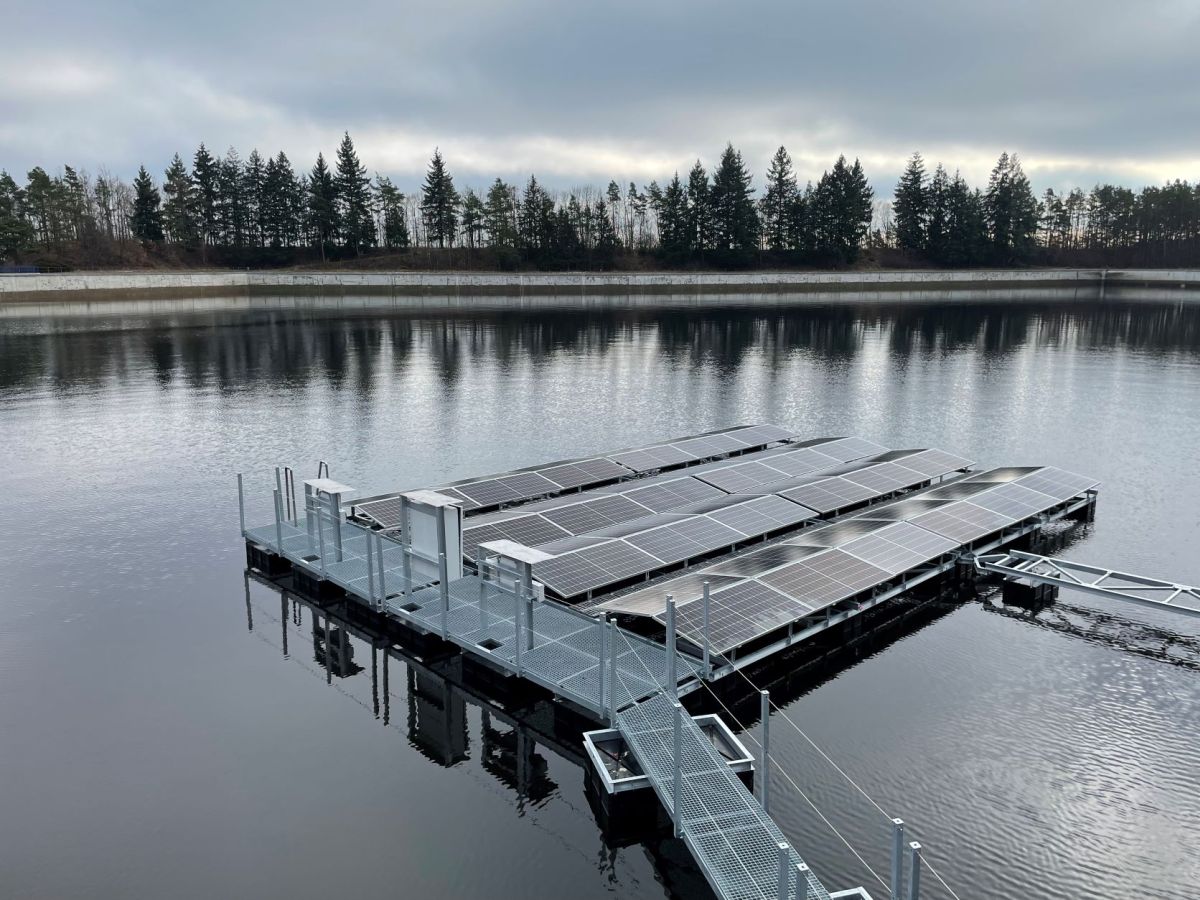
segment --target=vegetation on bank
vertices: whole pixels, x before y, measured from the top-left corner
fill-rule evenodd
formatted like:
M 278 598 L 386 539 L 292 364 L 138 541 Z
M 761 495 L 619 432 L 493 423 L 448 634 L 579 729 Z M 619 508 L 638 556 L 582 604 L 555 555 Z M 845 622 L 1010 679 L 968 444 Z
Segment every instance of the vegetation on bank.
M 1195 265 L 1200 261 L 1200 186 L 1178 181 L 1137 192 L 1111 184 L 1036 197 L 1016 156 L 1001 155 L 985 188 L 974 188 L 939 164 L 930 175 L 919 153 L 911 157 L 890 201 L 876 201 L 861 164 L 841 157 L 816 182 L 800 187 L 785 147 L 771 158 L 760 195 L 741 153 L 728 144 L 711 174 L 699 161 L 683 177 L 677 172 L 666 182 L 549 192 L 533 175 L 521 188 L 497 178 L 485 191 L 459 190 L 440 152 L 435 151 L 419 193 L 405 194 L 386 176 L 369 177 L 347 133 L 330 164 L 321 154 L 309 171 L 297 173 L 284 152 L 265 158 L 255 149 L 244 161 L 234 149 L 217 158 L 202 143 L 188 165 L 177 153 L 158 180 L 143 165 L 131 185 L 104 170 L 94 177 L 68 166 L 55 176 L 36 166 L 22 184 L 0 169 L 0 262 L 70 268 L 200 266 L 245 267 L 348 265 L 363 267 L 495 269 L 607 269 L 890 266 Z

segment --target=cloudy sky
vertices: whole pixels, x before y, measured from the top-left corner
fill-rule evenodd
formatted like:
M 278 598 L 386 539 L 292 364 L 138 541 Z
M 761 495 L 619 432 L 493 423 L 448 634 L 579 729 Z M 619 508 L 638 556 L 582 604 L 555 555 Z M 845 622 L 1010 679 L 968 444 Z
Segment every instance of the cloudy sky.
M 912 0 L 785 0 L 712 3 L 707 0 L 467 0 L 318 3 L 280 2 L 151 3 L 122 0 L 24 3 L 7 0 L 0 16 L 10 37 L 0 58 L 0 166 L 21 174 L 33 165 L 73 165 L 131 175 L 142 161 L 158 176 L 176 149 L 188 156 L 200 140 L 214 150 L 285 150 L 299 169 L 309 167 L 319 149 L 329 155 L 348 128 L 368 169 L 393 175 L 403 187 L 416 183 L 434 146 L 440 146 L 460 184 L 484 185 L 497 175 L 519 180 L 532 171 L 556 187 L 669 177 L 699 157 L 709 163 L 727 140 L 741 148 L 760 184 L 770 154 L 781 142 L 790 149 L 802 179 L 816 177 L 840 153 L 861 157 L 875 186 L 887 189 L 913 149 L 982 181 L 1001 150 L 1018 151 L 1038 189 L 1111 180 L 1137 185 L 1175 177 L 1200 180 L 1200 0 Z

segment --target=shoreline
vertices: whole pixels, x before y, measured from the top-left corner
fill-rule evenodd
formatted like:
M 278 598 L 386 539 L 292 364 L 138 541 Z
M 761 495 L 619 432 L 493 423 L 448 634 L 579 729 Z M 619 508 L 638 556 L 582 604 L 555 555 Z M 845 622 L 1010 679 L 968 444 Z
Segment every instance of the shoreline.
M 251 271 L 89 272 L 52 274 L 0 274 L 0 304 L 125 301 L 133 300 L 300 299 L 392 298 L 404 306 L 425 306 L 424 300 L 439 299 L 440 305 L 465 306 L 579 305 L 588 298 L 605 299 L 652 297 L 669 302 L 716 304 L 723 302 L 818 302 L 828 298 L 886 300 L 976 299 L 1007 297 L 1011 299 L 1104 299 L 1113 289 L 1147 291 L 1157 299 L 1179 298 L 1180 292 L 1200 294 L 1200 269 L 1034 269 L 1026 270 L 912 270 L 836 272 L 635 273 L 492 273 L 340 271 L 315 272 Z

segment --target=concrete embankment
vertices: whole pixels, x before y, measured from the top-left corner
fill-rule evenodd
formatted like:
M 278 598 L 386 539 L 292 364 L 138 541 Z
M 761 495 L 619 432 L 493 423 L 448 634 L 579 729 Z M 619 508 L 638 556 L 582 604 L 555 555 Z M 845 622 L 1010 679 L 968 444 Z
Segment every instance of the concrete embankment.
M 445 305 L 457 307 L 506 305 L 503 297 L 517 305 L 580 304 L 580 297 L 672 300 L 685 303 L 733 301 L 777 303 L 800 302 L 838 295 L 860 299 L 901 300 L 1013 298 L 1100 299 L 1111 289 L 1136 288 L 1153 292 L 1200 288 L 1200 270 L 1137 270 L 1049 269 L 1041 270 L 897 271 L 815 273 L 507 273 L 224 271 L 118 272 L 0 275 L 0 303 L 30 301 L 35 303 L 184 298 L 345 298 L 392 297 L 402 306 Z

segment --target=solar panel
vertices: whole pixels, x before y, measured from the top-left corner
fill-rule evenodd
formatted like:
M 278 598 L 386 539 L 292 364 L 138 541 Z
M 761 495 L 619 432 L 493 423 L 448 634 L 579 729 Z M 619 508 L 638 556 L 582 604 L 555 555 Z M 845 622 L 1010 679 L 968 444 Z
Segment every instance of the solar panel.
M 800 546 L 836 547 L 862 536 L 887 527 L 891 522 L 855 517 L 803 531 L 797 535 L 788 539 L 787 543 Z
M 788 477 L 793 477 L 808 474 L 836 464 L 840 461 L 832 456 L 820 452 L 813 448 L 803 448 L 771 456 L 768 461 L 771 467 L 781 472 Z
M 812 569 L 803 562 L 798 562 L 762 576 L 757 580 L 777 589 L 789 597 L 799 601 L 814 610 L 818 609 L 853 595 L 857 591 L 838 581 Z
M 587 550 L 579 550 L 533 564 L 533 576 L 558 595 L 565 598 L 579 595 L 609 583 L 613 580 L 608 572 L 588 560 L 582 555 Z
M 594 501 L 576 503 L 554 509 L 547 510 L 542 513 L 543 517 L 572 534 L 578 535 L 613 524 L 612 519 L 598 510 L 593 505 Z
M 765 534 L 778 528 L 802 522 L 817 517 L 815 512 L 777 496 L 763 496 L 708 513 L 710 518 L 740 532 L 746 536 L 755 536 Z
M 937 510 L 919 515 L 909 521 L 913 524 L 964 544 L 983 536 L 1000 530 L 1012 522 L 1008 517 L 975 505 L 968 501 L 956 501 Z
M 1020 485 L 1045 494 L 1059 501 L 1065 500 L 1097 487 L 1099 482 L 1088 477 L 1054 467 L 1047 467 L 1020 478 L 1015 482 Z
M 983 482 L 976 482 L 968 480 L 963 480 L 937 487 L 922 494 L 924 498 L 946 500 L 955 500 L 968 498 L 989 489 L 993 485 Z
M 568 536 L 569 532 L 538 515 L 532 514 L 465 528 L 463 534 L 464 551 L 471 553 L 479 544 L 499 539 L 507 539 L 531 547 L 551 542 Z
M 709 631 L 710 646 L 718 652 L 725 652 L 756 636 L 783 626 L 807 613 L 808 607 L 760 582 L 748 581 L 711 593 L 710 598 Z M 676 610 L 676 627 L 680 633 L 687 636 L 698 645 L 702 645 L 704 638 L 704 611 L 702 602 L 692 602 Z
M 587 548 L 579 552 L 583 558 L 609 574 L 608 583 L 644 573 L 658 567 L 659 561 L 643 551 L 623 540 L 613 540 Z
M 724 496 L 725 492 L 692 476 L 683 476 L 666 481 L 639 488 L 633 487 L 626 492 L 626 496 L 640 504 L 655 511 L 664 511 L 677 508 L 696 501 Z
M 499 479 L 486 480 L 457 485 L 454 489 L 478 506 L 490 506 L 521 499 L 522 495 Z
M 1037 471 L 1039 467 L 1000 467 L 971 475 L 967 480 L 973 482 L 983 482 L 991 484 L 998 484 L 1012 481 Z
M 523 472 L 501 477 L 497 480 L 505 486 L 519 495 L 522 500 L 560 491 L 560 485 L 536 472 Z
M 821 453 L 828 455 L 842 462 L 886 452 L 887 448 L 868 440 L 857 437 L 843 437 L 814 445 L 814 449 Z
M 354 507 L 357 512 L 368 516 L 382 527 L 387 528 L 398 527 L 401 523 L 401 515 L 402 503 L 399 497 L 394 497 L 358 504 Z
M 931 477 L 947 474 L 965 468 L 972 464 L 969 460 L 935 448 L 920 451 L 915 454 L 901 458 L 896 460 L 900 465 Z
M 744 555 L 740 555 L 705 570 L 714 574 L 744 577 L 756 577 L 772 570 L 807 557 L 821 551 L 815 548 L 796 546 L 785 544 L 773 544 Z
M 821 574 L 840 582 L 857 592 L 888 580 L 889 573 L 881 569 L 840 550 L 834 549 L 812 556 L 805 560 L 804 564 Z
M 780 427 L 768 424 L 762 424 L 748 426 L 726 433 L 735 440 L 742 442 L 745 447 L 763 446 L 772 443 L 789 440 L 795 437 L 793 433 Z
M 1056 505 L 1052 497 L 1011 482 L 994 487 L 971 498 L 971 502 L 976 505 L 1008 517 L 1012 523 Z
M 869 488 L 836 477 L 816 481 L 811 483 L 779 492 L 781 496 L 822 513 L 832 512 L 877 496 L 878 492 Z
M 849 482 L 871 488 L 879 494 L 883 494 L 903 489 L 927 480 L 926 476 L 922 475 L 893 462 L 885 462 L 840 476 Z
M 697 473 L 696 477 L 729 493 L 751 493 L 766 485 L 776 483 L 788 475 L 765 462 L 750 461 L 735 464 L 712 471 Z
M 899 522 L 843 545 L 841 549 L 891 574 L 896 574 L 937 558 L 957 548 L 957 542 L 905 522 Z
M 677 531 L 682 535 L 708 550 L 713 550 L 739 542 L 744 539 L 744 535 L 708 517 L 698 516 L 686 519 L 672 526 Z
M 702 555 L 706 552 L 705 548 L 670 526 L 664 526 L 632 535 L 627 538 L 628 543 L 652 555 L 665 564 L 672 564 Z
M 538 470 L 538 474 L 554 482 L 564 489 L 578 488 L 629 476 L 629 471 L 624 467 L 607 459 L 600 458 L 556 465 Z

